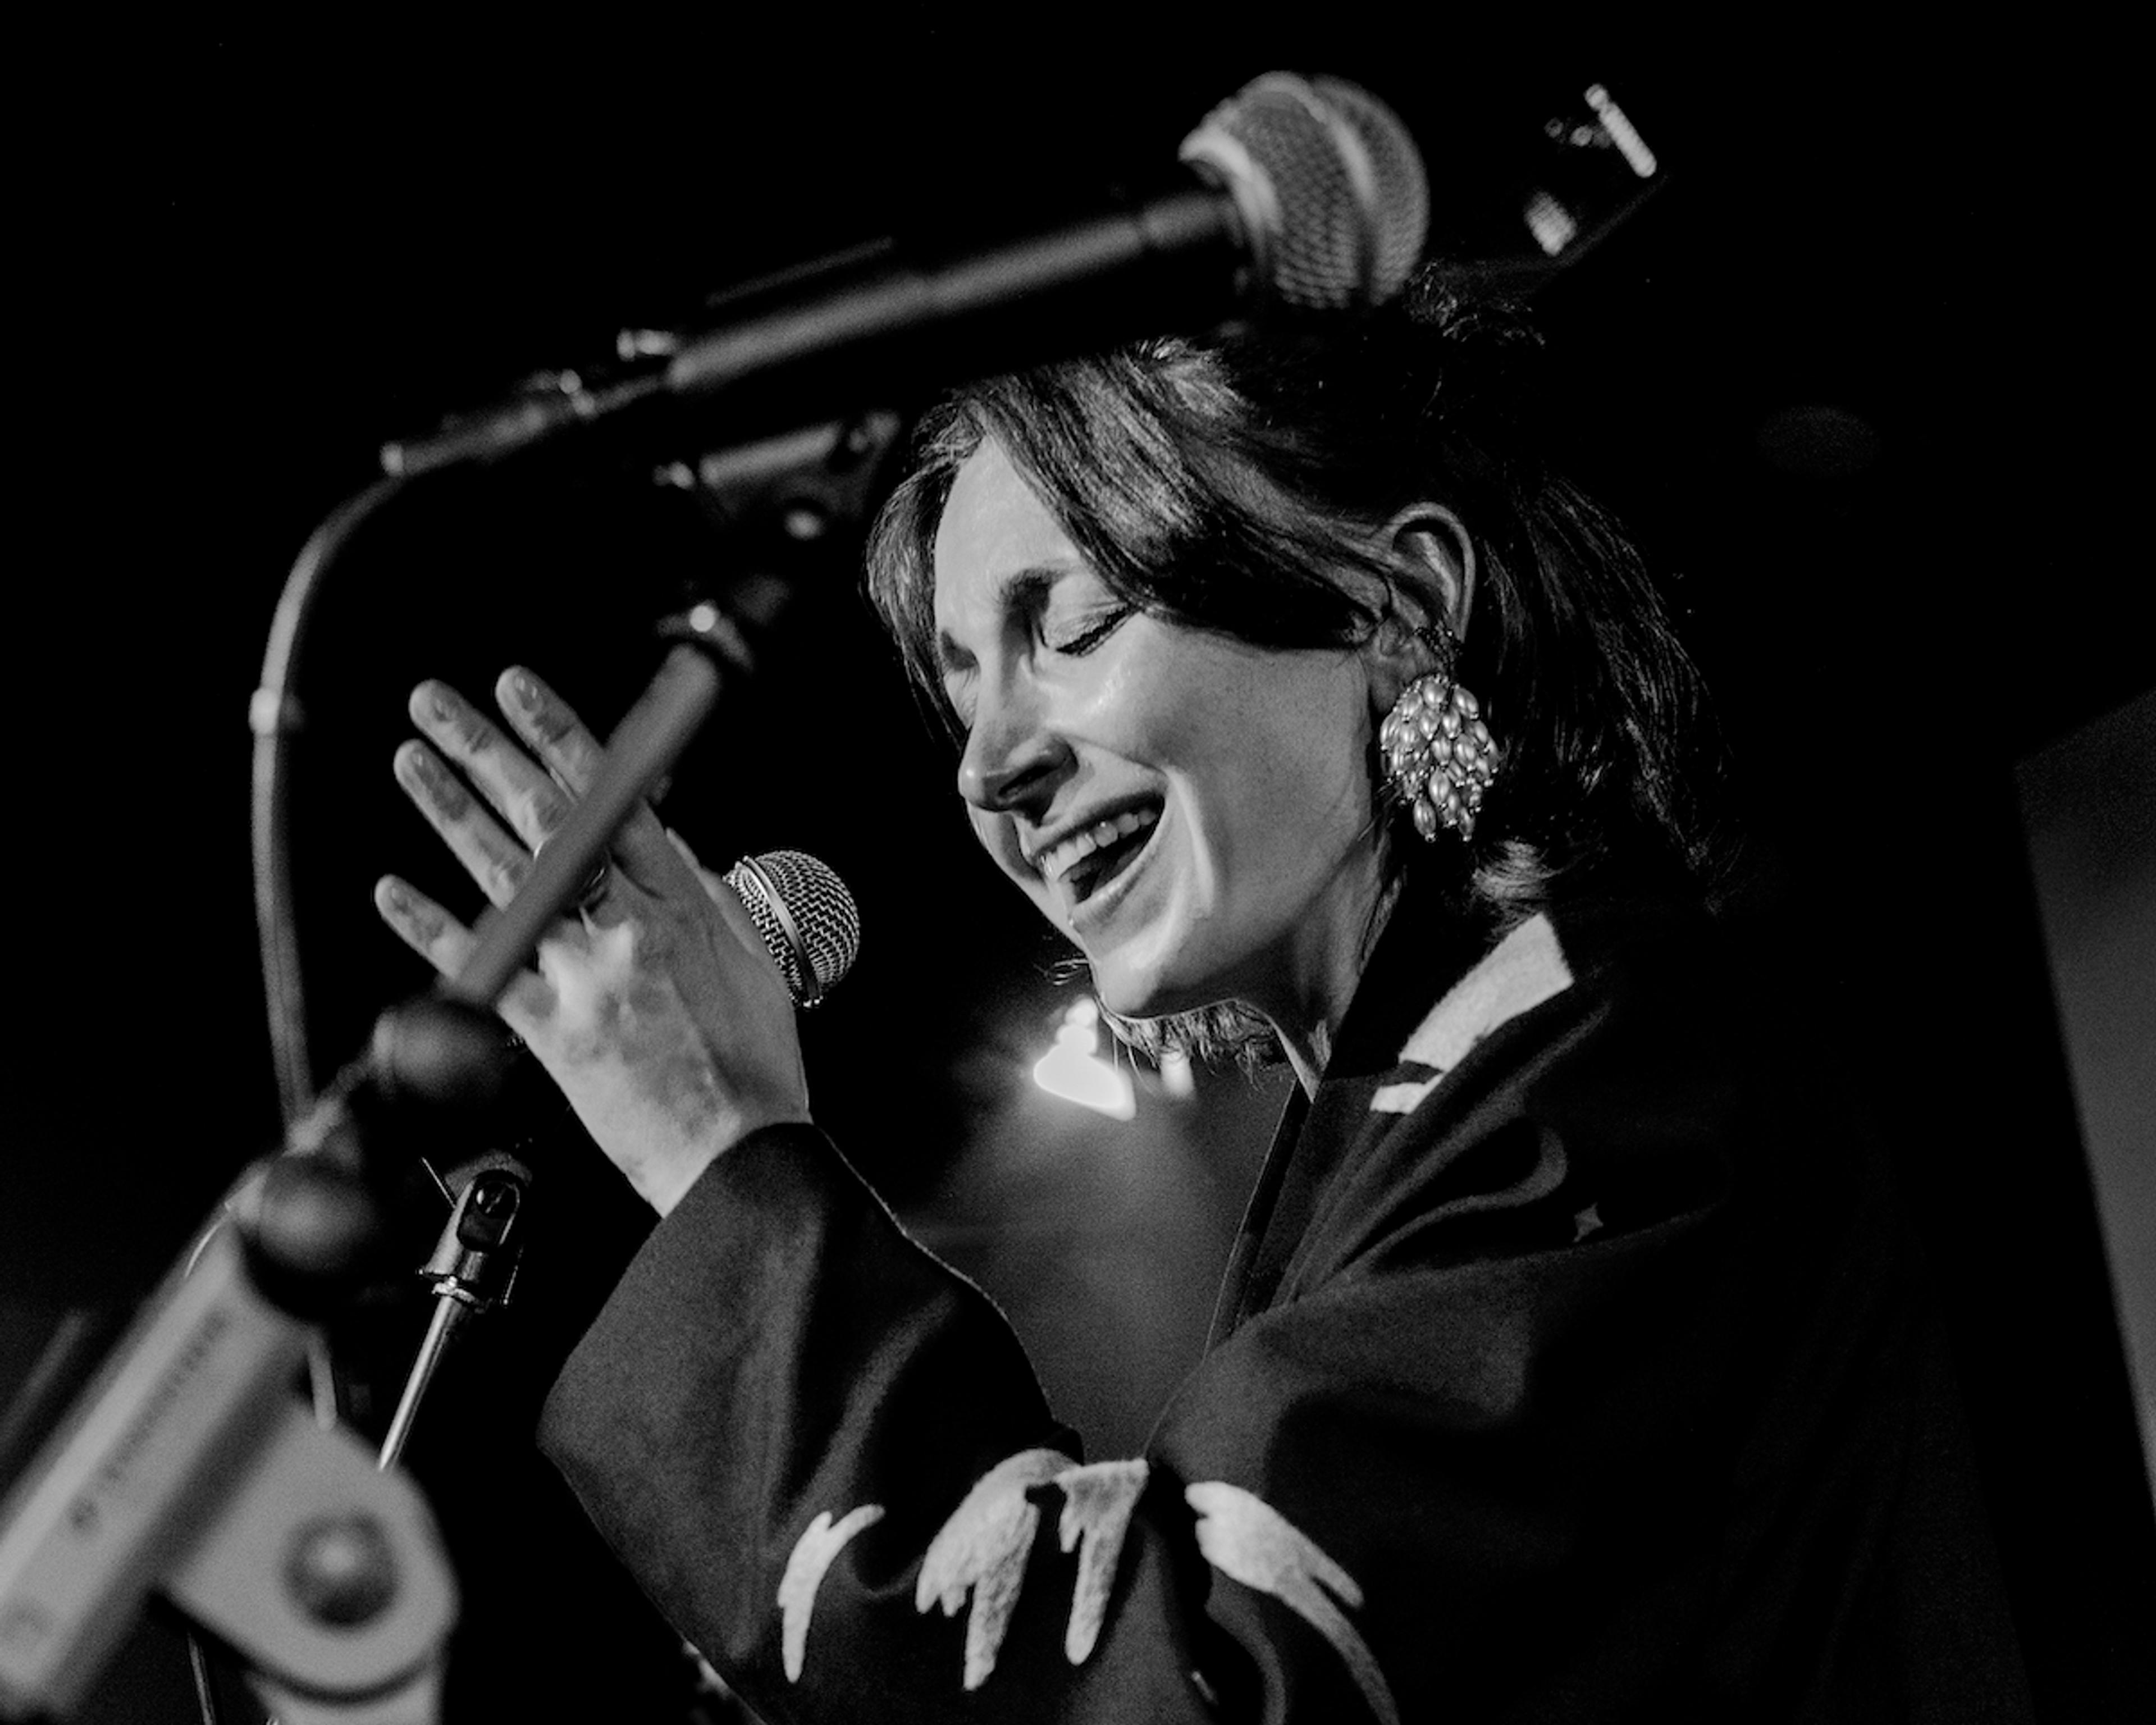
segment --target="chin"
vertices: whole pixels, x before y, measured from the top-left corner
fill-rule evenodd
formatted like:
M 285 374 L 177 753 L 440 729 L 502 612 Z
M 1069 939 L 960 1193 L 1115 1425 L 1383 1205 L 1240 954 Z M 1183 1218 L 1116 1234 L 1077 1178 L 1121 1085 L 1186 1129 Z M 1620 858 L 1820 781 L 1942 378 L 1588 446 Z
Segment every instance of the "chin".
M 1192 975 L 1188 967 L 1170 963 L 1134 963 L 1126 954 L 1112 953 L 1098 957 L 1088 957 L 1094 991 L 1104 1009 L 1127 1019 L 1157 1019 L 1224 1004 L 1233 993 L 1224 984 L 1207 982 Z
M 1121 987 L 1096 967 L 1091 970 L 1092 989 L 1102 1009 L 1124 1019 L 1142 1019 L 1169 1016 L 1180 1009 L 1163 1004 L 1155 991 Z
M 1127 1019 L 1161 1016 L 1177 1009 L 1160 1004 L 1163 997 L 1155 978 L 1135 973 L 1130 966 L 1119 962 L 1116 954 L 1100 957 L 1086 955 L 1093 993 L 1104 1008 Z

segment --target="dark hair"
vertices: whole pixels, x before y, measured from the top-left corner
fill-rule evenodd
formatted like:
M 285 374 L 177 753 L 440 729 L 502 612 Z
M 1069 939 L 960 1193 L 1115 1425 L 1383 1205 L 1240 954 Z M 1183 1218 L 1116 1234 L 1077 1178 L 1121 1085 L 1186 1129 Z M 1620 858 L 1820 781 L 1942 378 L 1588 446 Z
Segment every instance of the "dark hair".
M 868 588 L 920 688 L 952 726 L 934 656 L 933 542 L 957 471 L 985 439 L 1000 444 L 1103 580 L 1123 598 L 1154 614 L 1262 646 L 1287 649 L 1362 643 L 1383 622 L 1389 569 L 1369 531 L 1419 500 L 1442 504 L 1458 516 L 1476 550 L 1476 594 L 1455 674 L 1476 696 L 1503 752 L 1503 768 L 1481 810 L 1471 845 L 1393 845 L 1390 866 L 1445 874 L 1465 910 L 1482 911 L 1494 931 L 1532 914 L 1563 891 L 1617 875 L 1702 875 L 1716 852 L 1695 793 L 1717 760 L 1701 682 L 1635 549 L 1612 519 L 1552 467 L 1538 427 L 1540 340 L 1510 307 L 1463 301 L 1424 275 L 1394 305 L 1341 331 L 1158 341 L 973 385 L 929 413 L 916 433 L 915 464 L 877 520 L 868 549 Z M 1350 568 L 1379 582 L 1342 582 Z

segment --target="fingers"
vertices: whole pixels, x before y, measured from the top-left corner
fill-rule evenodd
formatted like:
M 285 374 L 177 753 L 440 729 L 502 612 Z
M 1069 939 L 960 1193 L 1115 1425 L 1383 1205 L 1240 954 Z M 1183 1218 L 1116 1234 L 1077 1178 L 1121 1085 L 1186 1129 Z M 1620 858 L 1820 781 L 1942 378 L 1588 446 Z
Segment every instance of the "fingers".
M 394 932 L 446 978 L 459 975 L 476 943 L 475 936 L 436 903 L 396 876 L 385 876 L 375 885 L 374 901 L 378 912 Z M 526 973 L 519 976 L 497 1004 L 503 1017 L 515 1031 L 529 1039 L 552 1008 L 551 992 L 538 977 Z
M 413 740 L 400 747 L 394 758 L 394 771 L 399 783 L 494 904 L 506 905 L 531 867 L 531 854 L 482 808 L 464 783 L 426 743 Z
M 459 972 L 475 943 L 473 935 L 434 902 L 396 876 L 383 876 L 376 885 L 373 897 L 378 913 L 402 939 L 444 977 L 453 977 Z
M 603 747 L 566 701 L 528 669 L 513 666 L 497 680 L 495 695 L 518 744 L 446 684 L 429 680 L 413 691 L 408 706 L 412 718 L 439 752 L 408 744 L 396 759 L 398 779 L 495 905 L 504 904 L 529 870 L 530 855 L 564 822 L 574 802 L 592 787 L 603 760 Z M 663 896 L 685 885 L 678 860 L 649 807 L 639 806 L 615 832 L 613 848 L 624 876 L 647 891 Z M 441 763 L 446 756 L 509 825 L 506 831 L 465 793 L 462 782 Z
M 567 816 L 571 799 L 546 770 L 447 684 L 430 680 L 413 690 L 408 708 L 414 722 L 445 758 L 462 770 L 526 846 L 535 850 Z
M 520 737 L 531 747 L 555 779 L 574 797 L 581 797 L 592 784 L 603 754 L 602 746 L 566 702 L 532 672 L 516 666 L 503 673 L 495 687 L 497 702 Z
M 536 752 L 555 778 L 574 796 L 582 796 L 593 785 L 603 757 L 603 747 L 567 704 L 541 679 L 525 667 L 512 667 L 497 680 L 495 694 L 502 710 L 520 737 Z M 685 884 L 674 850 L 648 803 L 639 803 L 615 832 L 613 846 L 615 860 L 627 877 L 644 891 L 661 896 Z

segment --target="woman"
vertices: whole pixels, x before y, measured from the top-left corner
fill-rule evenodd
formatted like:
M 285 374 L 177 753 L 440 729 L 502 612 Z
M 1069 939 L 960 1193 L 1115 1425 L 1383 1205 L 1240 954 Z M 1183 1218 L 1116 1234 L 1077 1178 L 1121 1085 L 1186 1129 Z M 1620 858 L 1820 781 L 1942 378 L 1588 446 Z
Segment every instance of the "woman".
M 783 989 L 745 917 L 644 813 L 620 834 L 609 893 L 503 1004 L 607 1152 L 665 1219 L 556 1384 L 541 1439 L 646 1589 L 769 1719 L 2020 1717 L 2024 1703 L 1940 1348 L 1914 1286 L 1882 1161 L 1818 1076 L 1800 1012 L 1711 914 L 1718 872 L 1693 792 L 1708 770 L 1696 679 L 1623 538 L 1543 462 L 1522 410 L 1532 344 L 1517 324 L 1424 288 L 1342 338 L 1172 342 L 978 387 L 935 415 L 871 545 L 870 587 L 912 670 L 962 737 L 957 785 L 984 849 L 1086 957 L 1100 999 L 1134 1040 L 1286 1059 L 1299 1081 L 1231 1261 L 1209 1350 L 1137 1457 L 1085 1461 L 989 1303 L 909 1241 L 814 1126 Z M 398 757 L 414 798 L 497 898 L 588 776 L 596 745 L 536 680 L 511 672 L 497 692 L 528 757 L 438 685 L 414 700 L 420 726 L 508 824 L 496 824 L 424 744 Z M 444 971 L 469 939 L 444 911 L 385 881 L 384 916 Z

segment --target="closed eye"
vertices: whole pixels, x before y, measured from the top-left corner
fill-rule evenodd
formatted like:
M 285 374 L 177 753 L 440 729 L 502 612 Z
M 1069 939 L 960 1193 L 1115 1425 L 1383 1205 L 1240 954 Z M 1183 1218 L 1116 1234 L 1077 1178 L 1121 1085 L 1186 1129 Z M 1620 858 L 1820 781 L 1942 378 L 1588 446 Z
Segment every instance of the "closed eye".
M 1132 615 L 1136 607 L 1120 603 L 1072 633 L 1065 634 L 1060 638 L 1045 633 L 1042 643 L 1052 651 L 1067 656 L 1082 656 L 1100 646 Z

